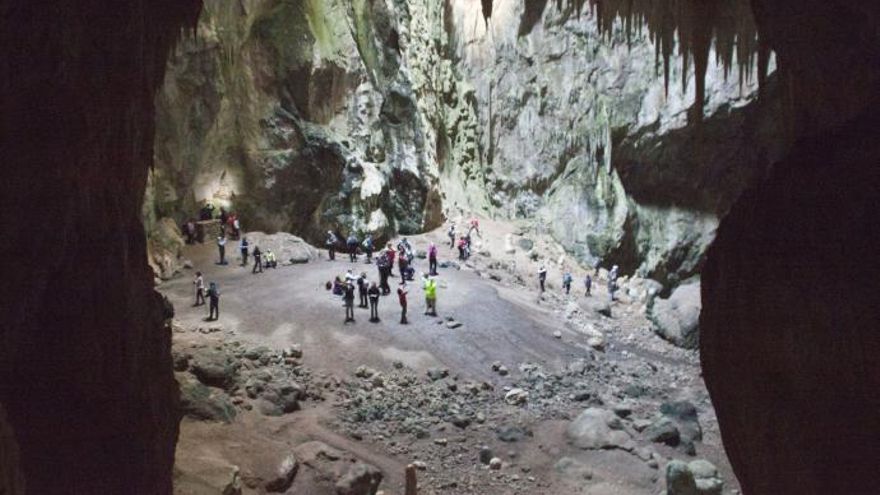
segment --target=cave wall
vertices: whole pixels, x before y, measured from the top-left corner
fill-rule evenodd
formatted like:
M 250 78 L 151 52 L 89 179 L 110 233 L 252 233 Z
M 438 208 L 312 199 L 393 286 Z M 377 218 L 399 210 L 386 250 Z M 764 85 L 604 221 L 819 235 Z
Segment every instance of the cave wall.
M 773 167 L 769 178 L 743 195 L 722 223 L 717 238 L 707 256 L 702 285 L 701 354 L 704 376 L 715 406 L 726 449 L 745 493 L 875 493 L 880 477 L 876 468 L 880 423 L 877 388 L 880 383 L 880 305 L 876 248 L 880 235 L 875 204 L 880 190 L 880 106 L 878 100 L 880 85 L 880 7 L 870 2 L 752 1 L 761 37 L 777 52 L 784 89 L 782 120 L 792 147 Z
M 498 216 L 536 218 L 539 224 L 585 264 L 619 264 L 625 273 L 637 272 L 670 286 L 697 274 L 719 221 L 736 198 L 784 149 L 776 116 L 780 103 L 775 76 L 766 83 L 761 100 L 757 98 L 762 73 L 749 50 L 755 33 L 750 14 L 739 2 L 707 2 L 726 16 L 742 16 L 719 24 L 714 17 L 699 21 L 685 9 L 659 2 L 610 2 L 516 1 L 495 2 L 488 20 L 474 2 L 452 0 L 455 64 L 475 89 L 479 112 L 481 161 L 475 175 L 483 181 L 478 187 L 491 193 L 487 210 Z M 695 41 L 702 21 L 715 35 L 697 47 Z M 705 49 L 705 63 L 697 71 L 691 51 Z M 775 72 L 775 61 L 769 56 L 767 72 Z
M 777 84 L 767 84 L 763 99 L 756 99 L 762 72 L 753 59 L 754 26 L 740 2 L 732 2 L 725 25 L 705 21 L 718 34 L 716 43 L 705 42 L 705 64 L 673 60 L 672 50 L 690 51 L 701 22 L 674 9 L 655 11 L 637 2 L 631 11 L 591 8 L 584 2 L 513 0 L 498 2 L 395 0 L 343 2 L 256 0 L 234 3 L 209 0 L 200 21 L 198 38 L 184 43 L 170 62 L 163 91 L 158 98 L 156 168 L 150 179 L 145 212 L 148 224 L 165 215 L 182 222 L 205 198 L 243 211 L 246 228 L 293 231 L 317 241 L 327 228 L 368 230 L 384 234 L 424 231 L 443 220 L 476 213 L 499 218 L 532 218 L 585 264 L 610 263 L 672 285 L 697 273 L 720 218 L 746 185 L 780 154 L 781 130 L 773 117 L 779 105 Z M 770 73 L 776 68 L 771 57 L 765 65 Z
M 193 26 L 199 13 L 199 1 L 126 1 L 86 0 L 40 3 L 13 0 L 3 3 L 0 19 L 0 113 L 0 152 L 5 177 L 0 186 L 1 216 L 5 237 L 1 253 L 6 261 L 0 292 L 0 402 L 7 413 L 0 432 L 0 453 L 5 493 L 53 494 L 58 493 L 170 493 L 174 446 L 177 434 L 177 388 L 171 369 L 168 312 L 153 286 L 153 276 L 147 265 L 141 203 L 152 156 L 155 92 L 162 80 L 168 54 L 184 26 Z
M 170 61 L 165 84 L 158 98 L 156 169 L 151 178 L 145 216 L 154 219 L 167 215 L 181 222 L 205 200 L 240 211 L 247 229 L 294 231 L 315 241 L 328 229 L 371 231 L 380 235 L 428 230 L 441 221 L 437 182 L 437 129 L 444 128 L 448 104 L 438 111 L 437 98 L 456 99 L 453 88 L 445 88 L 437 54 L 442 44 L 442 4 L 435 2 L 253 0 L 235 3 L 207 0 L 195 39 L 183 42 Z M 445 143 L 445 153 L 456 153 L 456 143 Z

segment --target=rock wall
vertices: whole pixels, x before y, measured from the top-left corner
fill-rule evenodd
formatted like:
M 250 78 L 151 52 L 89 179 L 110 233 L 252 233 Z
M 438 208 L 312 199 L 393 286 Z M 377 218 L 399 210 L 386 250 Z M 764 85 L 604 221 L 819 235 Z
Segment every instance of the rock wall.
M 158 107 L 156 167 L 149 186 L 146 218 L 169 216 L 181 221 L 207 199 L 243 211 L 247 228 L 293 231 L 316 241 L 327 228 L 391 233 L 420 231 L 436 227 L 444 218 L 477 213 L 492 217 L 532 217 L 586 264 L 611 263 L 672 285 L 696 273 L 720 218 L 745 186 L 780 152 L 780 130 L 772 116 L 780 103 L 772 80 L 760 101 L 756 100 L 760 72 L 746 45 L 754 40 L 719 37 L 715 47 L 707 43 L 705 65 L 671 64 L 657 54 L 693 45 L 692 36 L 673 37 L 652 30 L 649 18 L 631 22 L 613 12 L 591 10 L 580 3 L 514 0 L 498 2 L 395 0 L 343 2 L 255 0 L 233 3 L 208 0 L 196 40 L 186 42 L 172 60 Z
M 0 492 L 43 494 L 70 493 L 144 494 L 171 493 L 172 464 L 177 433 L 177 387 L 171 370 L 170 331 L 163 325 L 168 314 L 161 297 L 153 289 L 153 276 L 148 266 L 141 203 L 152 156 L 155 90 L 162 82 L 166 58 L 182 27 L 195 25 L 199 9 L 198 1 L 130 1 L 82 0 L 47 4 L 13 0 L 3 4 L 0 20 L 0 126 L 0 154 L 3 158 L 4 179 L 0 185 L 0 222 L 3 226 L 4 283 L 0 287 L 0 401 L 7 412 L 0 431 Z M 15 458 L 24 478 L 15 476 Z M 17 456 L 9 445 L 18 443 Z
M 873 493 L 880 480 L 875 464 L 880 426 L 878 411 L 880 304 L 876 244 L 880 236 L 875 205 L 880 189 L 880 107 L 877 89 L 880 85 L 880 59 L 877 52 L 880 9 L 875 2 L 753 1 L 761 34 L 777 53 L 787 93 L 783 125 L 795 145 L 775 166 L 767 180 L 743 196 L 722 223 L 717 240 L 709 252 L 702 280 L 701 353 L 704 375 L 716 409 L 727 452 L 745 493 Z

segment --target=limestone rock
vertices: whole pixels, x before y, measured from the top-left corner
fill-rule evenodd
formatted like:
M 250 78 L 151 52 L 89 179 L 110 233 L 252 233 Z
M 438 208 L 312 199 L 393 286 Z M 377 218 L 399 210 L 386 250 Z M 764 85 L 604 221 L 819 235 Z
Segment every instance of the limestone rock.
M 348 470 L 336 483 L 335 487 L 337 495 L 375 495 L 383 478 L 382 472 L 377 468 L 371 465 L 360 462 L 355 462 Z
M 613 412 L 596 408 L 588 408 L 570 423 L 566 431 L 566 435 L 570 443 L 578 448 L 591 450 L 625 448 L 631 439 L 630 435 L 624 430 L 621 421 Z
M 699 317 L 701 309 L 700 281 L 696 281 L 677 287 L 668 299 L 655 299 L 648 312 L 648 317 L 652 322 L 654 330 L 660 336 L 678 346 L 694 350 L 699 344 Z

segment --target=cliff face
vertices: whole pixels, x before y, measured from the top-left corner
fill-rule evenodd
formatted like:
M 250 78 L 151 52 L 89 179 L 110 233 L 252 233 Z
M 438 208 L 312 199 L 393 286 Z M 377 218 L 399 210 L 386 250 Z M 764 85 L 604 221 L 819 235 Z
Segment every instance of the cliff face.
M 701 79 L 688 65 L 666 64 L 657 55 L 676 43 L 653 33 L 645 21 L 634 25 L 572 3 L 516 1 L 483 4 L 463 0 L 343 2 L 256 0 L 245 2 L 207 2 L 196 40 L 184 42 L 172 60 L 158 107 L 156 169 L 151 178 L 147 216 L 172 216 L 181 221 L 206 199 L 241 210 L 248 226 L 268 230 L 291 230 L 316 239 L 326 228 L 369 230 L 384 233 L 420 231 L 434 227 L 446 217 L 475 212 L 496 217 L 533 217 L 585 263 L 620 263 L 625 269 L 672 283 L 695 274 L 721 216 L 753 176 L 779 153 L 779 130 L 769 116 L 778 101 L 770 84 L 766 98 L 757 103 L 757 67 L 744 59 L 739 74 L 726 49 L 709 51 Z

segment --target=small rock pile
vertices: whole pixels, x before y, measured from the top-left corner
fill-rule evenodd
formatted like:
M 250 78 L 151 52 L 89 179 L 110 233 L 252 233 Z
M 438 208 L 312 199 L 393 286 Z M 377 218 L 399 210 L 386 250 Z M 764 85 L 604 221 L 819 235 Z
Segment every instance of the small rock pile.
M 172 353 L 176 378 L 180 384 L 182 409 L 185 416 L 198 420 L 231 422 L 235 417 L 239 408 L 247 410 L 255 409 L 266 416 L 279 416 L 300 410 L 300 400 L 322 400 L 321 388 L 308 386 L 314 380 L 312 373 L 301 364 L 302 350 L 297 344 L 280 351 L 263 347 L 247 348 L 237 341 L 219 342 L 210 345 L 203 342 L 186 345 L 176 340 Z

